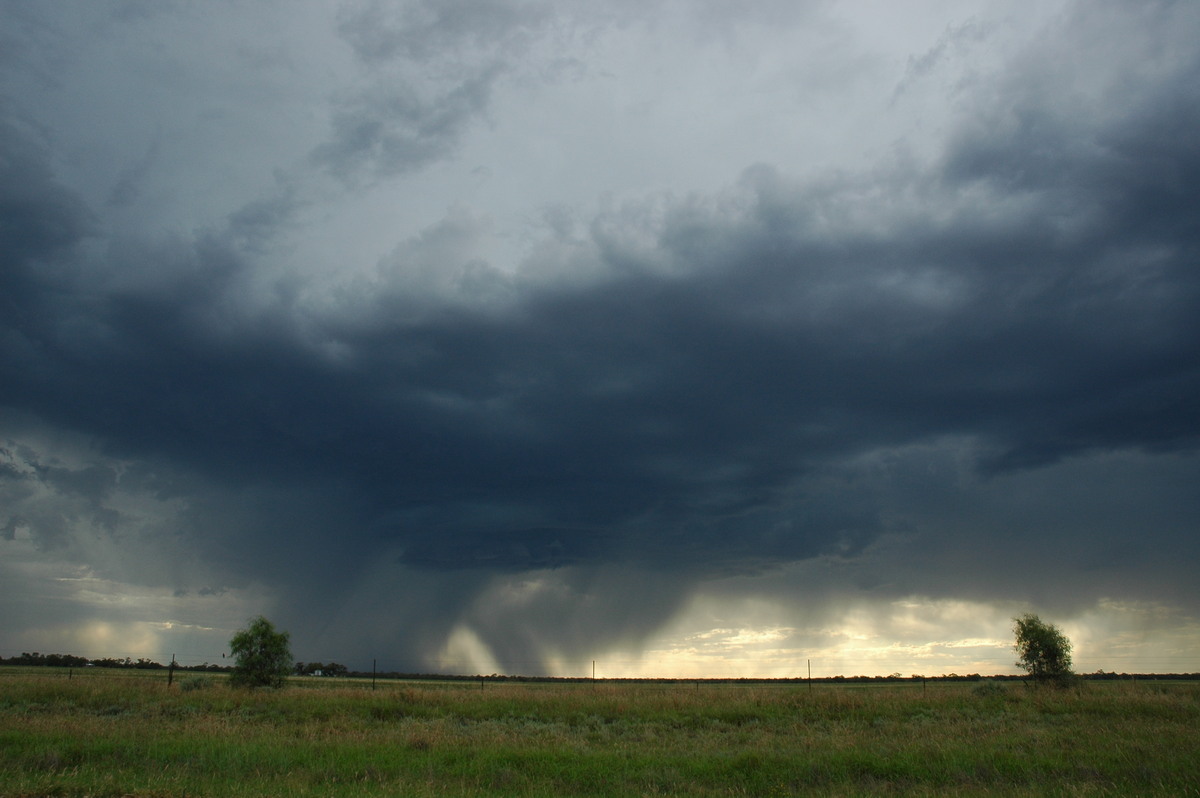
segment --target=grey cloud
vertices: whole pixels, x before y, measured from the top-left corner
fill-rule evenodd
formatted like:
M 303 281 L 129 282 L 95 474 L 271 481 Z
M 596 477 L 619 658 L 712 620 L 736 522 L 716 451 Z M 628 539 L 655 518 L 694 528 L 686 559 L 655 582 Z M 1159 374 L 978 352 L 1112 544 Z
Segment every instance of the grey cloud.
M 77 469 L 53 462 L 43 462 L 31 448 L 10 443 L 0 447 L 0 499 L 3 503 L 4 538 L 14 540 L 18 529 L 26 533 L 38 546 L 49 549 L 67 549 L 73 546 L 77 534 L 98 532 L 110 534 L 119 526 L 120 515 L 105 503 L 116 485 L 116 475 L 109 466 L 94 463 Z
M 78 469 L 73 469 L 53 465 L 38 467 L 39 477 L 54 488 L 66 495 L 73 495 L 88 499 L 92 504 L 97 504 L 111 492 L 117 481 L 117 474 L 112 468 L 101 465 L 92 465 Z
M 140 199 L 142 192 L 142 187 L 147 175 L 152 169 L 156 161 L 160 158 L 161 148 L 161 137 L 153 142 L 142 156 L 131 163 L 123 169 L 108 198 L 108 205 L 119 207 L 127 207 L 134 204 Z
M 313 158 L 344 179 L 391 177 L 420 169 L 455 153 L 468 128 L 487 112 L 495 83 L 530 46 L 530 39 L 551 16 L 548 5 L 533 3 L 481 3 L 472 1 L 448 3 L 414 3 L 394 7 L 374 2 L 347 7 L 340 14 L 339 31 L 368 69 L 369 83 L 365 89 L 338 100 L 332 115 L 333 137 L 315 149 Z
M 444 313 L 450 308 L 458 307 L 474 313 L 502 312 L 520 300 L 517 280 L 490 265 L 485 258 L 494 233 L 489 219 L 474 216 L 464 208 L 451 208 L 444 219 L 427 228 L 417 236 L 398 245 L 378 263 L 376 279 L 370 283 L 370 297 L 360 296 L 357 300 L 368 300 L 372 309 L 362 317 L 388 318 L 392 324 L 402 320 L 406 323 Z
M 987 41 L 992 32 L 991 25 L 973 19 L 961 23 L 949 25 L 934 46 L 918 56 L 909 56 L 904 76 L 897 85 L 893 93 L 893 104 L 912 87 L 916 84 L 931 77 L 962 53 L 967 52 L 974 46 Z M 964 87 L 960 85 L 955 88 L 959 94 Z
M 347 7 L 340 13 L 339 30 L 358 56 L 367 63 L 380 63 L 400 59 L 460 63 L 477 59 L 484 53 L 490 58 L 520 54 L 529 43 L 527 38 L 552 19 L 552 5 L 544 2 L 486 2 L 479 0 L 456 0 L 449 2 L 424 1 L 397 5 L 387 5 L 374 1 Z
M 326 166 L 339 176 L 349 179 L 363 173 L 377 177 L 389 177 L 419 169 L 447 156 L 455 151 L 466 129 L 487 107 L 492 87 L 499 72 L 488 70 L 447 89 L 437 89 L 427 93 L 402 81 L 372 90 L 342 102 L 333 115 L 333 139 L 319 146 L 313 153 L 315 161 Z
M 284 233 L 294 228 L 299 213 L 307 204 L 294 182 L 281 175 L 276 176 L 277 185 L 275 192 L 257 200 L 251 201 L 227 217 L 226 233 L 231 243 L 242 251 L 263 252 Z
M 15 540 L 18 529 L 26 527 L 28 522 L 20 516 L 10 516 L 1 530 L 0 528 L 0 536 L 9 541 Z
M 683 11 L 683 18 L 701 40 L 713 39 L 729 43 L 748 29 L 755 27 L 786 30 L 808 21 L 817 16 L 817 12 L 829 5 L 823 0 L 803 0 L 799 2 L 779 2 L 775 0 L 767 0 L 749 5 L 729 0 L 703 0 L 680 4 Z M 631 14 L 646 13 L 649 8 L 635 5 L 626 11 Z M 670 8 L 672 3 L 658 4 Z

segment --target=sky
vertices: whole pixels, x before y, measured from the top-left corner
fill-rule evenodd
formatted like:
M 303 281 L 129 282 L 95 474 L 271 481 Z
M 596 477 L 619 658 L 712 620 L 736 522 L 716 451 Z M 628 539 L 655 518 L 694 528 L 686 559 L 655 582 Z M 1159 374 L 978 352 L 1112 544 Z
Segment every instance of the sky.
M 1200 4 L 1186 0 L 970 1 L 295 0 L 195 3 L 166 0 L 0 0 L 0 657 L 31 651 L 219 663 L 233 632 L 260 613 L 288 632 L 297 659 L 414 672 L 678 677 L 1013 673 L 1012 618 L 1033 611 L 1069 635 L 1078 671 L 1200 672 Z

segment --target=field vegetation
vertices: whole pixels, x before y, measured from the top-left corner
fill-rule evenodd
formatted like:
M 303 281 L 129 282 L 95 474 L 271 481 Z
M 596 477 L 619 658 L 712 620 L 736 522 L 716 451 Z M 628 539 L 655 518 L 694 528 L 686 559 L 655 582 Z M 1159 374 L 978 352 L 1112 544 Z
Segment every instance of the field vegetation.
M 294 678 L 284 691 L 236 689 L 220 674 L 182 674 L 168 687 L 161 672 L 96 669 L 6 668 L 0 671 L 0 796 L 411 796 L 868 795 L 1200 795 L 1200 684 L 1193 682 L 1081 682 L 1068 689 L 1031 688 L 1017 682 L 895 683 L 879 686 L 779 684 L 718 684 L 419 682 Z

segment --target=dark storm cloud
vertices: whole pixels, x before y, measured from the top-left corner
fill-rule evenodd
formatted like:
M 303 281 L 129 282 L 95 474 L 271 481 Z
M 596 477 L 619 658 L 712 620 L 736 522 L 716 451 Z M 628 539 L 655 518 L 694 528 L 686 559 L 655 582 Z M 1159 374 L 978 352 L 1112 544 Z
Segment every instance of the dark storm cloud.
M 0 205 L 4 210 L 0 223 L 0 244 L 5 266 L 0 278 L 15 281 L 6 287 L 15 290 L 17 280 L 30 280 L 29 264 L 44 260 L 79 242 L 89 231 L 92 218 L 84 204 L 71 192 L 56 181 L 49 164 L 49 151 L 44 134 L 31 120 L 23 117 L 6 104 L 0 103 L 0 177 Z
M 1147 73 L 1133 73 L 1097 96 L 1077 97 L 1032 59 L 998 77 L 941 157 L 929 164 L 894 163 L 867 173 L 797 183 L 769 166 L 753 167 L 725 195 L 666 199 L 597 215 L 584 238 L 563 226 L 518 274 L 502 273 L 470 255 L 479 225 L 453 213 L 382 260 L 376 275 L 315 298 L 301 286 L 269 291 L 250 288 L 257 257 L 294 218 L 299 200 L 285 189 L 196 234 L 111 242 L 102 255 L 83 246 L 93 227 L 86 205 L 54 179 L 46 146 L 10 112 L 0 131 L 0 404 L 100 440 L 104 453 L 161 474 L 136 485 L 156 497 L 187 496 L 182 531 L 232 585 L 263 579 L 288 595 L 296 618 L 320 615 L 336 639 L 339 597 L 372 585 L 386 591 L 397 567 L 428 588 L 423 602 L 389 609 L 405 639 L 386 642 L 414 657 L 435 648 L 455 623 L 469 617 L 503 664 L 536 647 L 528 617 L 570 627 L 569 602 L 549 591 L 529 598 L 520 624 L 504 607 L 472 605 L 497 575 L 559 568 L 567 596 L 589 596 L 603 566 L 621 564 L 664 575 L 661 589 L 635 610 L 611 584 L 596 613 L 644 631 L 671 614 L 695 579 L 757 572 L 819 555 L 849 559 L 924 519 L 939 538 L 962 534 L 930 507 L 908 508 L 886 489 L 864 485 L 844 464 L 876 451 L 960 440 L 976 471 L 997 481 L 1098 453 L 1194 451 L 1200 435 L 1199 179 L 1200 63 L 1193 50 L 1175 48 Z M 428 89 L 382 82 L 341 103 L 317 159 L 339 174 L 397 174 L 445 156 L 488 104 L 495 64 Z M 423 41 L 471 41 L 482 35 L 448 6 L 427 19 L 429 38 L 408 39 L 365 16 L 343 18 L 343 34 L 367 63 L 404 62 Z M 0 471 L 6 485 L 34 479 L 85 504 L 113 488 L 114 472 L 100 463 L 55 469 L 33 457 L 28 471 Z M 537 23 L 540 7 L 514 5 L 497 29 Z M 580 649 L 619 626 L 595 620 L 588 639 L 564 637 L 563 648 Z M 436 586 L 431 575 L 454 571 L 460 579 Z M 1169 526 L 1170 550 L 1185 525 Z M 5 537 L 26 521 L 9 518 Z
M 401 541 L 409 562 L 436 567 L 534 568 L 628 557 L 690 566 L 805 557 L 877 534 L 877 523 L 853 516 L 821 520 L 785 494 L 796 480 L 831 459 L 948 434 L 978 436 L 993 468 L 1027 467 L 1097 448 L 1192 446 L 1197 432 L 1197 289 L 1188 230 L 1196 182 L 1145 179 L 1165 159 L 1185 179 L 1199 163 L 1180 105 L 1194 104 L 1191 67 L 1169 89 L 1128 103 L 1141 125 L 1126 116 L 1080 145 L 1078 128 L 1032 100 L 1018 109 L 1027 127 L 998 135 L 968 135 L 947 155 L 940 173 L 892 174 L 885 201 L 860 200 L 851 185 L 797 186 L 764 167 L 748 172 L 740 189 L 748 205 L 734 213 L 716 203 L 679 203 L 669 209 L 650 252 L 625 248 L 595 227 L 595 251 L 610 273 L 598 283 L 548 290 L 530 286 L 497 312 L 427 298 L 418 319 L 397 311 L 407 289 L 399 266 L 368 292 L 345 291 L 341 311 L 314 320 L 283 309 L 229 336 L 221 302 L 247 263 L 226 232 L 178 245 L 176 280 L 155 292 L 108 295 L 88 308 L 105 344 L 55 340 L 61 360 L 45 359 L 42 378 L 10 374 L 12 390 L 43 398 L 39 409 L 143 452 L 162 450 L 207 472 L 345 480 L 377 514 L 378 533 Z M 304 324 L 347 354 L 341 361 L 324 359 L 300 340 Z M 81 378 L 90 389 L 86 404 L 66 387 Z M 395 257 L 410 264 L 421 256 L 415 243 Z M 864 214 L 877 228 L 867 235 L 854 224 Z M 907 194 L 914 205 L 897 209 L 891 198 Z M 1135 146 L 1153 134 L 1153 148 Z
M 55 181 L 49 165 L 48 150 L 38 130 L 0 101 L 0 285 L 0 350 L 3 354 L 4 372 L 31 373 L 38 371 L 42 354 L 39 342 L 47 318 L 62 312 L 56 287 L 72 269 L 60 259 L 92 232 L 94 218 L 80 199 Z M 17 388 L 15 382 L 0 389 L 0 397 Z

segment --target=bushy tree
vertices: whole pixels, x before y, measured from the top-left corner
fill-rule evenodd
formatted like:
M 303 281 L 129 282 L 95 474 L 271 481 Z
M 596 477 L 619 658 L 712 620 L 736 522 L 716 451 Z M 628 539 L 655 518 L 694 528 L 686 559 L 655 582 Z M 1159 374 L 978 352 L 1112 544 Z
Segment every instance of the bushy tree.
M 1014 619 L 1015 649 L 1018 655 L 1017 665 L 1039 682 L 1046 683 L 1066 684 L 1072 677 L 1071 642 L 1055 625 L 1043 621 L 1035 614 L 1027 613 Z
M 247 628 L 237 632 L 230 641 L 230 649 L 235 662 L 230 681 L 236 686 L 255 687 L 282 687 L 288 674 L 292 671 L 293 665 L 289 644 L 290 636 L 286 631 L 277 631 L 271 622 L 261 616 L 252 619 Z

